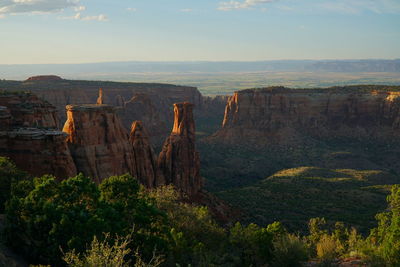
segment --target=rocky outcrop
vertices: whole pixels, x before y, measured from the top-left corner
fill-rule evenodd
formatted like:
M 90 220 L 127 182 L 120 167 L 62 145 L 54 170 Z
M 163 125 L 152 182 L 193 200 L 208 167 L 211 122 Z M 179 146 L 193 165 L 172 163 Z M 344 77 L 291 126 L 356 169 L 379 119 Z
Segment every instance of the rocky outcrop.
M 0 96 L 0 155 L 9 157 L 14 161 L 19 168 L 24 170 L 33 175 L 38 176 L 46 174 L 51 174 L 61 178 L 67 178 L 76 175 L 76 169 L 69 150 L 66 144 L 67 135 L 57 130 L 58 122 L 56 114 L 56 109 L 48 103 L 29 93 L 11 93 L 3 92 Z
M 160 117 L 160 125 L 158 131 L 163 133 L 164 138 L 168 134 L 168 130 L 165 126 L 173 123 L 173 112 L 172 108 L 173 103 L 187 101 L 193 103 L 200 109 L 202 105 L 202 96 L 196 87 L 180 86 L 165 84 L 143 83 L 132 83 L 93 81 L 66 80 L 47 82 L 43 87 L 43 83 L 34 79 L 30 79 L 30 81 L 18 82 L 12 82 L 12 87 L 9 82 L 0 83 L 0 89 L 19 91 L 29 91 L 35 94 L 39 97 L 47 101 L 56 107 L 58 112 L 59 121 L 65 122 L 66 118 L 65 106 L 72 104 L 77 105 L 95 103 L 97 102 L 99 88 L 102 88 L 104 93 L 103 98 L 103 104 L 115 105 L 118 98 L 119 107 L 124 99 L 128 102 L 137 94 L 145 94 L 151 101 Z M 125 127 L 129 131 L 132 121 L 141 119 L 149 131 L 150 135 L 153 135 L 153 130 L 154 126 L 148 125 L 145 118 L 133 114 L 128 111 L 121 115 Z M 126 121 L 122 116 L 127 116 Z
M 163 173 L 165 178 L 166 184 L 172 184 L 177 188 L 190 196 L 195 196 L 202 189 L 202 179 L 200 175 L 200 163 L 199 154 L 195 148 L 195 125 L 193 117 L 193 104 L 186 102 L 182 103 L 174 104 L 174 125 L 171 134 L 165 141 L 161 152 L 158 159 L 158 166 Z
M 96 104 L 100 105 L 104 104 L 103 95 L 103 91 L 101 87 L 99 90 L 99 95 L 97 99 Z
M 400 136 L 400 92 L 393 92 L 389 90 L 372 90 L 368 88 L 347 87 L 345 88 L 315 89 L 295 89 L 277 88 L 255 89 L 236 92 L 228 101 L 222 127 L 210 140 L 231 144 L 258 144 L 300 143 L 307 138 L 354 138 L 359 139 L 370 138 L 389 139 Z
M 134 166 L 132 175 L 137 178 L 140 182 L 148 188 L 153 188 L 159 185 L 165 184 L 164 178 L 162 173 L 158 169 L 157 164 L 157 160 L 150 142 L 148 134 L 141 121 L 135 121 L 132 125 L 129 140 L 133 147 L 133 154 Z
M 39 98 L 35 95 L 28 93 L 0 93 L 0 106 L 5 107 L 13 118 L 12 123 L 14 127 L 27 127 L 50 128 L 54 129 L 58 128 L 59 123 L 55 107 L 49 103 Z M 3 107 L 3 112 L 5 110 Z
M 48 82 L 56 81 L 60 81 L 64 80 L 60 77 L 55 75 L 40 75 L 38 76 L 34 76 L 30 77 L 25 81 L 30 82 Z
M 34 128 L 19 128 L 14 130 L 0 132 L 0 155 L 9 157 L 14 161 L 19 168 L 26 171 L 33 176 L 41 176 L 45 174 L 50 174 L 55 176 L 60 179 L 71 177 L 76 175 L 76 169 L 66 142 L 67 134 L 54 130 L 46 130 Z
M 121 175 L 127 173 L 134 173 L 134 162 L 132 145 L 129 142 L 127 131 L 125 130 L 116 114 L 114 107 L 107 105 L 68 105 L 66 108 L 68 117 L 64 127 L 63 131 L 69 135 L 67 141 L 76 165 L 78 172 L 81 172 L 99 183 L 105 178 L 115 175 Z

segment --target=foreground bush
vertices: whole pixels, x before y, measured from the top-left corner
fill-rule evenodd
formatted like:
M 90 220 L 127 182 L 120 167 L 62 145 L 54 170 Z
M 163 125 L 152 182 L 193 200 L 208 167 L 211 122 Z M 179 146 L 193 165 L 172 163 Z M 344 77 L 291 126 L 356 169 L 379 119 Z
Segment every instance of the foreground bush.
M 272 266 L 294 266 L 292 267 L 298 266 L 302 266 L 303 263 L 309 259 L 309 253 L 307 245 L 299 236 L 291 234 L 284 234 L 277 237 L 276 238 L 273 243 L 273 251 L 272 255 L 273 257 Z
M 4 213 L 5 204 L 8 199 L 10 198 L 11 194 L 11 190 L 12 184 L 25 179 L 27 178 L 27 174 L 24 172 L 17 169 L 15 165 L 12 161 L 5 157 L 0 157 L 0 213 Z
M 133 232 L 135 236 L 135 241 L 132 245 L 136 247 L 143 246 L 150 247 L 149 254 L 155 246 L 162 248 L 164 243 L 162 239 L 165 235 L 153 226 L 153 221 L 158 221 L 159 213 L 153 206 L 138 198 L 139 186 L 134 178 L 128 175 L 113 177 L 105 180 L 100 187 L 95 184 L 88 178 L 82 175 L 59 182 L 52 176 L 45 176 L 29 181 L 20 182 L 13 187 L 12 197 L 6 207 L 7 217 L 7 223 L 6 236 L 8 245 L 35 263 L 48 263 L 59 264 L 61 260 L 61 254 L 60 247 L 64 251 L 69 251 L 75 249 L 78 253 L 83 252 L 95 236 L 101 238 L 105 232 L 117 235 L 123 236 Z

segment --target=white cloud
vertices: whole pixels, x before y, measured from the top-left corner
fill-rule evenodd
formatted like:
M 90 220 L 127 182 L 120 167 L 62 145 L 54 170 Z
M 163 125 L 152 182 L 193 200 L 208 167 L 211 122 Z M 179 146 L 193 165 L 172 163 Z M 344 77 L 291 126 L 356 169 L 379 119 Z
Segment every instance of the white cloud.
M 193 10 L 194 9 L 187 8 L 186 9 L 182 9 L 179 11 L 184 12 L 192 12 Z
M 0 19 L 6 18 L 5 17 L 5 15 L 1 15 L 0 13 Z
M 263 4 L 274 2 L 276 0 L 245 0 L 240 2 L 232 0 L 228 2 L 220 2 L 219 5 L 218 10 L 226 11 L 242 9 L 248 9 L 258 5 Z
M 130 7 L 126 9 L 128 10 L 126 11 L 134 12 L 138 11 L 136 10 L 138 9 Z
M 58 12 L 66 8 L 76 7 L 80 0 L 0 0 L 0 14 L 3 15 L 23 13 L 51 13 Z
M 73 20 L 90 21 L 103 21 L 101 22 L 109 21 L 108 17 L 106 15 L 102 14 L 94 16 L 84 16 L 80 13 L 78 12 L 73 16 L 63 17 L 59 17 L 59 19 L 69 20 Z
M 84 11 L 86 10 L 86 7 L 84 6 L 78 6 L 73 9 L 77 12 Z
M 101 15 L 93 16 L 85 16 L 81 18 L 81 20 L 88 21 L 92 20 L 99 21 L 107 21 L 109 20 L 107 16 L 103 14 L 99 14 Z
M 378 14 L 391 13 L 395 14 L 400 12 L 400 0 L 338 0 L 336 1 L 326 1 L 320 4 L 320 7 L 326 10 L 342 13 L 352 14 L 356 14 L 361 13 L 367 11 L 372 12 Z

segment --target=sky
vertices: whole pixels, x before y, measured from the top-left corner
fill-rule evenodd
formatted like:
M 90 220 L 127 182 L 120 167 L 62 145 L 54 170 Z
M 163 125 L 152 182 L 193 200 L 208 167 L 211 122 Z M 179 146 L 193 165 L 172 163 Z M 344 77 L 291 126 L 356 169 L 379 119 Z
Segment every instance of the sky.
M 28 64 L 133 61 L 252 61 L 286 59 L 368 59 L 372 58 L 387 59 L 400 58 L 400 0 L 0 0 L 0 64 Z

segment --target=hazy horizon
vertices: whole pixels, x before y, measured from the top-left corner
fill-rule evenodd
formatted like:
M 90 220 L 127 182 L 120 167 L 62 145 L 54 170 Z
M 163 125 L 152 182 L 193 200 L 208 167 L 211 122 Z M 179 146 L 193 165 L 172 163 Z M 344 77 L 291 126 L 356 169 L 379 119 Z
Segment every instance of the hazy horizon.
M 0 64 L 53 64 L 134 61 L 248 61 L 294 59 L 309 59 L 313 60 L 340 59 L 400 58 L 400 21 L 398 17 L 400 13 L 400 2 L 396 0 L 316 0 L 312 1 L 276 0 L 206 0 L 202 1 L 170 0 L 168 2 L 107 0 L 92 1 L 84 0 L 33 0 L 27 1 L 8 0 L 0 2 L 0 29 L 2 36 L 0 47 Z

